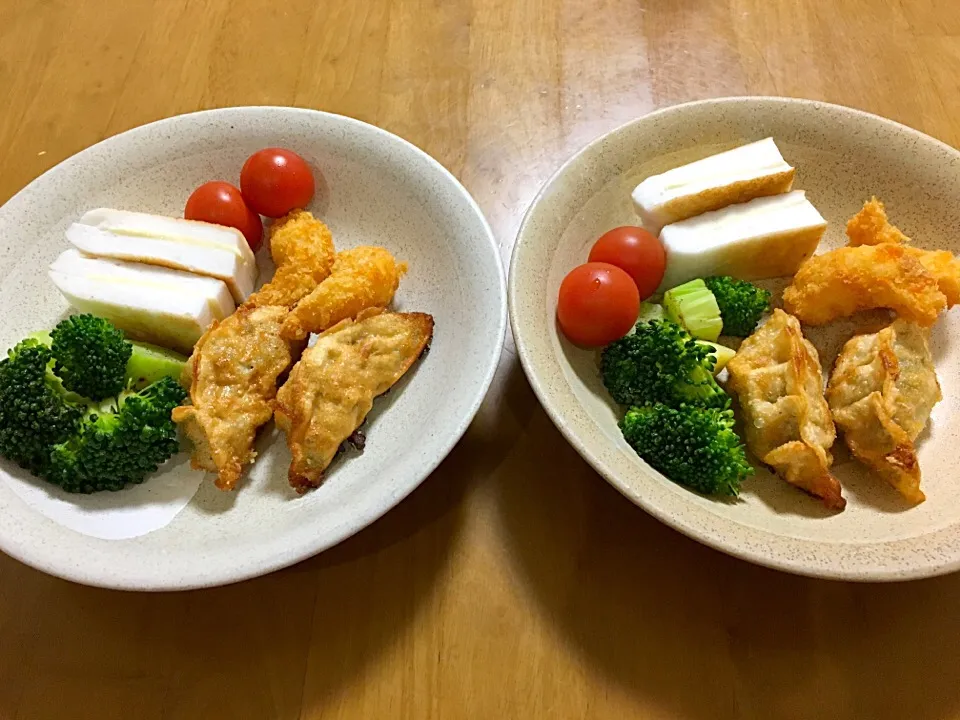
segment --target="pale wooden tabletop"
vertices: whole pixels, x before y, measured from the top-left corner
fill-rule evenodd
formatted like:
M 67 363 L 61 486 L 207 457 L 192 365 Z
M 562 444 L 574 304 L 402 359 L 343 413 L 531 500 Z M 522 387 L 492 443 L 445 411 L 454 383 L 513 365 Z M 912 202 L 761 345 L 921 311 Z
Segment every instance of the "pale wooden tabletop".
M 418 491 L 375 525 L 325 554 L 283 572 L 230 587 L 181 594 L 141 595 L 90 589 L 49 578 L 0 555 L 0 718 L 325 718 L 678 718 L 704 720 L 792 718 L 960 718 L 960 575 L 903 585 L 861 586 L 809 580 L 760 569 L 699 546 L 633 507 L 582 462 L 552 426 L 529 389 L 509 339 L 494 386 L 468 436 Z M 393 131 L 424 148 L 459 176 L 487 213 L 507 259 L 521 215 L 541 184 L 565 157 L 591 138 L 651 109 L 695 98 L 741 94 L 779 94 L 824 99 L 875 111 L 960 145 L 960 3 L 953 0 L 158 0 L 1 0 L 0 13 L 0 202 L 55 163 L 105 137 L 158 118 L 202 108 L 247 104 L 301 105 L 351 115 Z

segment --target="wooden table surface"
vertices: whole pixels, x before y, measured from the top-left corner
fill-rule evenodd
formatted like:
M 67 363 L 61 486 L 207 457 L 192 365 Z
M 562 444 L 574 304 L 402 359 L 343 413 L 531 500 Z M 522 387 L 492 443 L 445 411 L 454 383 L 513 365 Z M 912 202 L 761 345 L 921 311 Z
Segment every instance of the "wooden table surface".
M 0 718 L 321 718 L 328 719 L 675 718 L 702 720 L 793 718 L 960 718 L 960 575 L 900 585 L 866 586 L 803 579 L 747 565 L 687 540 L 632 506 L 581 461 L 550 423 L 527 385 L 509 339 L 494 385 L 467 437 L 411 498 L 356 538 L 288 570 L 234 586 L 179 594 L 123 594 L 57 581 L 0 555 Z M 203 108 L 249 104 L 298 105 L 351 115 L 398 133 L 431 153 L 462 179 L 490 219 L 507 260 L 522 214 L 543 181 L 570 153 L 595 136 L 657 107 L 697 98 L 742 94 L 774 94 L 824 99 L 878 112 L 960 145 L 960 3 L 953 0 L 157 0 L 1 0 L 0 10 L 0 202 L 58 161 L 103 138 L 161 117 Z

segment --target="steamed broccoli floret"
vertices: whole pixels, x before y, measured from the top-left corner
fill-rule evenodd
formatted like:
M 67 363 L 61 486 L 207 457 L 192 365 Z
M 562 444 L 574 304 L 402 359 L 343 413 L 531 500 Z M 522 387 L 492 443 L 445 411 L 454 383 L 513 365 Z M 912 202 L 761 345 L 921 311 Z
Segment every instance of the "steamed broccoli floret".
M 56 364 L 54 370 L 67 389 L 96 401 L 116 396 L 124 389 L 127 364 L 132 352 L 132 345 L 117 328 L 105 319 L 87 314 L 69 317 L 58 324 L 51 333 L 52 343 L 51 348 Z
M 706 409 L 687 405 L 674 409 L 661 404 L 640 408 L 631 408 L 619 424 L 626 440 L 647 463 L 673 481 L 706 495 L 737 496 L 743 479 L 753 474 L 754 470 L 747 460 L 743 446 L 733 428 L 733 414 L 731 410 Z
M 176 427 L 171 419 L 171 411 L 185 399 L 186 392 L 175 379 L 165 376 L 141 391 L 124 390 L 132 346 L 108 321 L 84 314 L 61 322 L 49 336 L 38 332 L 14 348 L 0 364 L 0 454 L 72 493 L 122 489 L 126 484 L 140 482 L 179 449 Z M 94 401 L 107 396 L 113 398 L 98 405 Z
M 614 400 L 623 405 L 643 405 L 662 403 L 674 407 L 687 403 L 708 407 L 726 408 L 729 404 L 729 398 L 713 378 L 715 359 L 711 348 L 697 342 L 680 326 L 668 320 L 656 321 L 638 324 L 634 333 L 612 343 L 604 349 L 601 359 L 601 371 L 604 384 Z
M 49 464 L 50 447 L 69 438 L 79 423 L 85 409 L 80 403 L 69 397 L 50 370 L 52 356 L 50 349 L 35 339 L 28 339 L 17 345 L 0 364 L 0 454 L 38 475 L 43 475 Z
M 667 291 L 664 295 L 664 307 L 667 318 L 682 326 L 695 338 L 710 341 L 716 341 L 724 324 L 721 318 L 721 311 L 716 298 L 702 279 L 695 279 Z
M 729 276 L 708 277 L 704 281 L 707 287 L 713 292 L 720 310 L 723 324 L 723 334 L 738 337 L 747 337 L 754 331 L 761 317 L 770 310 L 771 293 L 749 282 L 735 279 Z
M 171 419 L 171 411 L 186 398 L 186 391 L 172 378 L 164 377 L 141 391 L 121 396 L 117 406 L 110 407 L 104 412 L 92 411 L 84 420 L 78 432 L 52 449 L 50 467 L 47 478 L 69 492 L 90 493 L 102 490 L 119 490 L 127 485 L 140 483 L 161 464 L 179 450 L 176 426 Z

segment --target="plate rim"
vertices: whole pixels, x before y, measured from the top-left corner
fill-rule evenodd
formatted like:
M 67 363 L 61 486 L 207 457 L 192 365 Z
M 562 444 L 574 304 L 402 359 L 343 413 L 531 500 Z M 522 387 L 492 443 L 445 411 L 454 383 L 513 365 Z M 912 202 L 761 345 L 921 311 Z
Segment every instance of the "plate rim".
M 507 294 L 510 325 L 521 366 L 542 408 L 566 440 L 599 475 L 632 503 L 669 527 L 710 548 L 763 567 L 812 578 L 863 583 L 908 581 L 945 575 L 960 570 L 960 553 L 950 562 L 912 567 L 872 569 L 866 567 L 814 566 L 792 556 L 755 550 L 742 541 L 732 541 L 723 535 L 702 529 L 681 514 L 648 501 L 619 479 L 609 464 L 583 442 L 553 402 L 550 391 L 535 371 L 532 351 L 525 338 L 526 325 L 518 310 L 520 288 L 516 268 L 535 209 L 558 180 L 585 155 L 613 136 L 654 118 L 695 108 L 758 104 L 776 104 L 801 106 L 832 111 L 887 126 L 891 130 L 909 135 L 919 141 L 935 146 L 960 161 L 960 151 L 943 141 L 897 121 L 857 108 L 818 100 L 793 97 L 758 95 L 737 95 L 694 100 L 658 108 L 621 124 L 595 137 L 570 155 L 544 182 L 524 213 L 510 257 Z M 806 539 L 790 537 L 739 523 L 743 532 L 768 541 L 798 543 L 809 550 L 813 545 Z M 725 523 L 736 522 L 723 517 Z
M 441 451 L 414 474 L 420 477 L 380 504 L 369 505 L 367 511 L 356 515 L 329 538 L 311 543 L 304 543 L 284 553 L 274 555 L 272 560 L 234 573 L 227 567 L 214 567 L 202 573 L 193 569 L 181 579 L 171 573 L 147 579 L 146 575 L 134 578 L 112 576 L 98 571 L 96 564 L 73 566 L 34 550 L 29 542 L 22 543 L 0 530 L 0 550 L 14 559 L 51 576 L 94 587 L 125 591 L 154 592 L 181 591 L 224 586 L 269 574 L 296 564 L 336 546 L 374 523 L 395 508 L 430 476 L 457 445 L 470 427 L 488 394 L 502 358 L 508 320 L 507 279 L 500 246 L 485 214 L 473 196 L 454 174 L 434 157 L 410 141 L 385 129 L 350 116 L 300 106 L 242 105 L 207 109 L 178 114 L 145 123 L 104 138 L 64 159 L 34 178 L 0 206 L 0 213 L 27 194 L 44 178 L 80 163 L 98 147 L 124 141 L 190 119 L 216 118 L 219 123 L 226 117 L 240 117 L 273 113 L 310 118 L 323 117 L 327 120 L 377 135 L 389 142 L 398 143 L 438 172 L 462 198 L 480 223 L 486 242 L 486 250 L 492 255 L 497 281 L 493 291 L 496 295 L 496 326 L 492 334 L 496 341 L 490 345 L 474 395 L 460 422 L 441 445 Z M 40 513 L 23 503 L 29 512 L 41 517 Z M 64 532 L 76 532 L 63 527 Z

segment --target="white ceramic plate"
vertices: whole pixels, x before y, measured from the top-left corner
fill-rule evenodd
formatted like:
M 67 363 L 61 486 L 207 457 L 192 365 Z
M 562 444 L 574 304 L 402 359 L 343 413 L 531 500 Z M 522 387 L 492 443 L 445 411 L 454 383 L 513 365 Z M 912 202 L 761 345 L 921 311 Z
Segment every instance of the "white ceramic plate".
M 364 244 L 383 245 L 411 266 L 394 300 L 397 309 L 432 313 L 437 324 L 431 350 L 375 408 L 365 427 L 368 439 L 365 451 L 337 461 L 323 487 L 298 499 L 284 480 L 289 458 L 283 439 L 270 425 L 257 443 L 262 454 L 237 493 L 221 493 L 188 466 L 185 453 L 138 489 L 68 497 L 6 462 L 0 466 L 0 549 L 46 572 L 83 583 L 126 589 L 181 589 L 229 583 L 285 567 L 340 542 L 394 507 L 434 469 L 464 433 L 489 387 L 501 350 L 506 321 L 504 277 L 495 240 L 478 206 L 453 176 L 425 153 L 391 133 L 349 118 L 304 109 L 261 107 L 214 110 L 166 119 L 105 140 L 58 165 L 30 184 L 0 209 L 0 342 L 7 348 L 34 329 L 51 327 L 68 308 L 46 275 L 46 267 L 67 246 L 63 230 L 87 209 L 104 206 L 178 215 L 194 187 L 213 178 L 236 182 L 245 157 L 264 146 L 293 148 L 324 174 L 325 181 L 311 209 L 331 226 L 338 249 Z M 77 526 L 104 535 L 99 519 L 105 512 L 124 523 L 164 525 L 137 537 L 109 540 L 68 529 Z M 187 505 L 166 525 L 171 505 Z M 138 528 L 121 527 L 115 534 L 137 534 Z
M 866 581 L 917 578 L 960 569 L 960 485 L 955 460 L 960 431 L 960 354 L 956 339 L 960 309 L 953 310 L 934 327 L 931 344 L 944 396 L 919 444 L 926 502 L 913 509 L 903 504 L 894 491 L 849 458 L 840 440 L 834 447 L 835 473 L 843 486 L 848 508 L 836 516 L 823 511 L 816 501 L 762 470 L 745 484 L 741 501 L 730 504 L 694 495 L 651 469 L 624 443 L 616 424 L 618 412 L 601 385 L 595 353 L 577 350 L 558 335 L 555 320 L 557 290 L 565 273 L 586 260 L 590 245 L 602 232 L 619 225 L 639 223 L 630 203 L 630 192 L 642 178 L 743 143 L 773 135 L 787 160 L 797 168 L 796 188 L 803 190 L 831 224 L 820 250 L 844 245 L 844 224 L 872 194 L 885 201 L 891 218 L 921 247 L 960 250 L 960 153 L 938 141 L 890 121 L 858 111 L 817 102 L 776 98 L 726 98 L 672 107 L 638 119 L 591 143 L 563 166 L 544 187 L 529 210 L 521 228 L 512 261 L 509 289 L 512 327 L 523 367 L 540 401 L 564 435 L 597 470 L 628 498 L 679 531 L 721 550 L 761 564 L 808 575 Z M 807 334 L 820 349 L 824 368 L 829 371 L 838 348 L 856 329 L 856 323 L 844 322 Z

